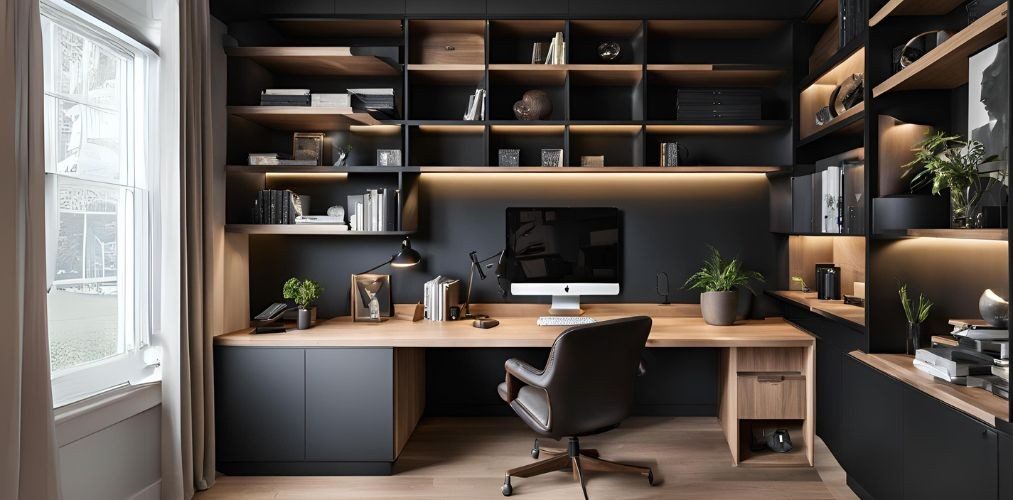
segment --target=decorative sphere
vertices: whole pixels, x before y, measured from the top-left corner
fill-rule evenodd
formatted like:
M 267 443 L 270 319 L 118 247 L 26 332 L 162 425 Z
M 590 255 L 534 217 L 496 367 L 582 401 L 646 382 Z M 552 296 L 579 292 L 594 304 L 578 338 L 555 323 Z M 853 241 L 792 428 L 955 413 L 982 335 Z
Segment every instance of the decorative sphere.
M 327 213 L 328 216 L 341 218 L 343 220 L 345 216 L 345 210 L 341 205 L 336 205 L 328 208 Z
M 600 59 L 605 62 L 615 62 L 620 56 L 622 51 L 619 43 L 612 41 L 606 41 L 597 46 L 597 53 Z
M 539 120 L 544 119 L 550 116 L 552 111 L 552 106 L 550 98 L 546 92 L 539 90 L 531 90 L 524 93 L 521 99 L 515 103 L 513 108 L 515 116 L 520 120 Z
M 983 320 L 987 321 L 992 327 L 1003 328 L 1008 328 L 1009 305 L 1007 301 L 996 294 L 990 289 L 984 291 L 979 300 L 979 311 Z

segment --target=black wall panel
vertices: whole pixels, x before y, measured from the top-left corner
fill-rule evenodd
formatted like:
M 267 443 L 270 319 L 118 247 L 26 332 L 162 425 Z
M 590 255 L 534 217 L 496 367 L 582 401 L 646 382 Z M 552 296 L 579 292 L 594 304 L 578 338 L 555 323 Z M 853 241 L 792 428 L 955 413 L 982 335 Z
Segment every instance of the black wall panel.
M 586 297 L 585 302 L 657 302 L 655 274 L 664 270 L 671 278 L 672 302 L 699 302 L 699 293 L 679 289 L 682 284 L 708 254 L 707 244 L 713 245 L 728 256 L 739 256 L 747 269 L 757 270 L 776 282 L 778 267 L 776 236 L 769 232 L 769 188 L 765 175 L 671 175 L 659 176 L 603 174 L 585 176 L 557 175 L 478 174 L 422 175 L 419 234 L 411 239 L 425 259 L 416 267 L 394 271 L 387 267 L 379 271 L 392 274 L 394 300 L 400 304 L 421 301 L 424 282 L 439 274 L 465 279 L 469 269 L 468 252 L 475 250 L 484 257 L 501 250 L 504 244 L 504 210 L 510 206 L 614 206 L 621 210 L 624 251 L 621 294 L 615 297 Z M 282 283 L 294 275 L 319 281 L 326 288 L 319 303 L 322 318 L 349 314 L 349 277 L 388 259 L 400 244 L 398 238 L 377 236 L 345 237 L 283 236 L 250 236 L 251 309 L 257 311 L 280 299 Z M 472 302 L 502 302 L 493 276 L 475 284 Z M 770 299 L 763 297 L 754 302 L 760 312 L 778 313 Z M 516 302 L 548 302 L 547 297 L 517 297 Z M 324 211 L 314 203 L 314 212 Z
M 486 13 L 486 0 L 405 0 L 406 12 L 409 16 L 415 15 L 422 16 L 453 15 L 480 15 L 484 16 Z

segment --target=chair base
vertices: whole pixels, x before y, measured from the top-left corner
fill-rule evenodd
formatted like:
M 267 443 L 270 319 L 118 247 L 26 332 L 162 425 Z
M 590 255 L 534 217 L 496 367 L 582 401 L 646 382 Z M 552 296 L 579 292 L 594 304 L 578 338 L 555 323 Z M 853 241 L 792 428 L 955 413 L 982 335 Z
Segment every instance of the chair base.
M 551 472 L 567 470 L 572 470 L 574 480 L 580 483 L 585 500 L 588 498 L 584 476 L 584 471 L 617 472 L 639 474 L 646 477 L 650 485 L 655 485 L 652 468 L 619 463 L 601 459 L 597 450 L 593 449 L 581 450 L 578 437 L 569 437 L 568 448 L 541 448 L 536 438 L 531 454 L 533 458 L 538 458 L 542 452 L 550 456 L 546 459 L 530 464 L 514 468 L 507 471 L 502 489 L 503 496 L 510 496 L 512 492 L 511 477 L 527 478 Z

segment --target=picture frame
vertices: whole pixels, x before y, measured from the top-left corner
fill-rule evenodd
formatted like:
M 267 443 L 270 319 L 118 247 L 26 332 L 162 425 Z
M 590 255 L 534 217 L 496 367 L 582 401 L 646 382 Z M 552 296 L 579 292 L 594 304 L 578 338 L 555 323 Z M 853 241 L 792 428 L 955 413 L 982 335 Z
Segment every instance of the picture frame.
M 999 160 L 981 165 L 978 169 L 984 174 L 1007 170 L 1009 141 L 1006 125 L 1008 121 L 1009 105 L 1006 84 L 1009 72 L 1008 61 L 1008 40 L 1003 39 L 969 58 L 968 65 L 968 138 L 983 143 L 986 156 L 996 155 Z
M 378 149 L 376 153 L 376 160 L 377 166 L 385 167 L 396 166 L 401 166 L 402 162 L 401 153 L 401 149 Z
M 541 166 L 546 167 L 563 167 L 563 149 L 541 149 Z
M 292 158 L 295 160 L 309 160 L 313 161 L 315 165 L 322 165 L 321 161 L 323 157 L 323 149 L 324 133 L 293 132 Z
M 381 322 L 390 319 L 394 314 L 393 300 L 390 274 L 359 274 L 351 276 L 351 298 L 350 311 L 354 322 Z M 370 318 L 370 303 L 374 298 L 378 302 L 379 310 L 379 318 Z

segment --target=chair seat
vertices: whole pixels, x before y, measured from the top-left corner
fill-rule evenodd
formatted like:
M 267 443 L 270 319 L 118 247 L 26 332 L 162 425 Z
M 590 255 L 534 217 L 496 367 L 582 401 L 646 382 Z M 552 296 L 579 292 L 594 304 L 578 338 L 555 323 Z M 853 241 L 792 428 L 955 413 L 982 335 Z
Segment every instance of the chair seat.
M 528 386 L 520 387 L 517 397 L 511 405 L 517 412 L 517 407 L 524 411 L 534 420 L 538 422 L 544 428 L 548 428 L 549 414 L 549 405 L 546 392 L 540 389 Z M 498 385 L 497 390 L 500 396 L 504 401 L 508 400 L 507 384 L 505 382 Z

